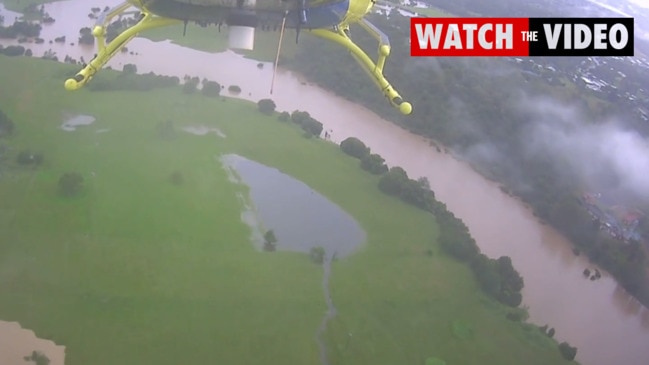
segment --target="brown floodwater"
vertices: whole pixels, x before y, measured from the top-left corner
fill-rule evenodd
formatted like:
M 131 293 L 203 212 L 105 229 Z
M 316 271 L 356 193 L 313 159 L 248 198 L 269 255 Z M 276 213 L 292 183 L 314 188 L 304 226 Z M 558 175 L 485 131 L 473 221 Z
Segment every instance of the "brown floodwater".
M 291 72 L 280 70 L 275 81 L 275 94 L 269 93 L 273 65 L 267 63 L 260 69 L 257 61 L 246 59 L 232 52 L 213 54 L 181 47 L 168 41 L 158 43 L 137 37 L 128 47 L 137 54 L 120 54 L 109 64 L 117 69 L 127 63 L 136 63 L 139 72 L 150 72 L 181 77 L 187 74 L 217 81 L 225 86 L 238 85 L 243 91 L 235 97 L 256 101 L 262 98 L 272 98 L 280 111 L 304 110 L 323 123 L 326 130 L 332 130 L 332 140 L 338 142 L 350 136 L 357 137 L 382 156 L 390 166 L 400 165 L 413 177 L 427 177 L 438 199 L 467 224 L 482 251 L 490 257 L 508 255 L 525 280 L 524 305 L 529 306 L 530 320 L 540 325 L 547 324 L 555 329 L 558 341 L 567 341 L 578 348 L 577 360 L 586 365 L 646 365 L 649 361 L 649 311 L 631 297 L 604 271 L 600 280 L 590 281 L 581 274 L 585 268 L 595 269 L 586 258 L 573 255 L 570 243 L 555 230 L 539 222 L 519 200 L 503 193 L 496 184 L 484 178 L 464 162 L 447 153 L 439 152 L 425 139 L 408 132 L 364 108 L 308 83 Z M 43 34 L 47 44 L 29 46 L 38 57 L 51 47 L 61 59 L 66 56 L 90 60 L 95 52 L 92 48 L 68 45 L 71 40 L 76 43 L 79 29 L 94 22 L 87 17 L 91 7 L 118 4 L 119 0 L 100 1 L 90 0 L 68 0 L 47 5 L 46 9 L 56 20 L 56 24 L 44 26 Z M 64 35 L 68 38 L 65 45 L 48 44 L 49 40 Z

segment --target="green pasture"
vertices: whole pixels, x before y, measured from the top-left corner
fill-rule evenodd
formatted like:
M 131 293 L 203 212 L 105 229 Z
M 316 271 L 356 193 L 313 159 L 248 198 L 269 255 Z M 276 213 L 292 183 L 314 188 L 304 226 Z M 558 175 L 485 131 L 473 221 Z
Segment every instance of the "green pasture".
M 438 357 L 450 364 L 563 364 L 555 343 L 533 328 L 506 320 L 504 308 L 481 294 L 468 268 L 441 253 L 435 239 L 438 228 L 433 217 L 378 191 L 377 178 L 359 169 L 357 161 L 341 153 L 336 145 L 320 140 L 304 138 L 301 131 L 290 123 L 260 114 L 250 102 L 183 94 L 180 87 L 150 92 L 65 92 L 62 80 L 75 67 L 42 60 L 0 56 L 0 108 L 16 122 L 15 135 L 0 140 L 9 154 L 0 167 L 0 320 L 14 321 L 66 347 L 66 365 L 167 364 L 320 364 L 314 334 L 326 310 L 321 286 L 322 270 L 305 255 L 287 252 L 259 253 L 249 241 L 250 229 L 239 220 L 242 208 L 235 194 L 247 189 L 230 182 L 216 158 L 223 153 L 236 153 L 278 168 L 311 186 L 353 215 L 367 232 L 367 241 L 356 255 L 334 262 L 331 292 L 339 313 L 325 333 L 331 364 L 424 364 L 427 358 Z M 66 171 L 78 171 L 86 178 L 82 195 L 69 199 L 57 195 L 57 179 Z M 66 115 L 85 114 L 97 117 L 97 122 L 68 133 L 59 128 Z M 24 149 L 44 153 L 44 164 L 37 168 L 20 167 L 14 162 L 16 153 Z M 219 128 L 228 137 L 196 136 L 180 131 L 180 127 L 200 124 Z M 172 119 L 178 138 L 165 141 L 156 132 L 157 123 Z M 167 176 L 179 170 L 186 179 L 182 187 L 169 183 Z

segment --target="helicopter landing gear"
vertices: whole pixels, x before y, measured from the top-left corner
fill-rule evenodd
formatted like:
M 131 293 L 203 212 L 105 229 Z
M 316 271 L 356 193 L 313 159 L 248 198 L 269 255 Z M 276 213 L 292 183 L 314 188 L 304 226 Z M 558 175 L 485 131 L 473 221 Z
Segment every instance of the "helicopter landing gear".
M 402 114 L 407 115 L 412 112 L 412 107 L 410 103 L 404 101 L 396 90 L 390 84 L 383 74 L 383 70 L 385 62 L 390 53 L 391 48 L 388 37 L 379 29 L 368 21 L 364 19 L 359 19 L 358 24 L 379 42 L 377 62 L 374 62 L 360 47 L 354 43 L 348 35 L 349 31 L 349 27 L 337 27 L 333 29 L 316 29 L 310 30 L 311 33 L 324 39 L 337 43 L 346 48 L 372 79 L 388 100 L 390 104 L 399 110 Z
M 77 90 L 85 86 L 100 69 L 131 40 L 139 33 L 149 29 L 166 26 L 178 23 L 182 21 L 171 19 L 158 17 L 143 11 L 142 16 L 137 23 L 122 32 L 114 39 L 106 44 L 106 30 L 108 25 L 114 17 L 124 14 L 132 5 L 126 2 L 101 15 L 92 30 L 93 35 L 97 44 L 98 52 L 94 59 L 87 64 L 83 69 L 72 78 L 65 80 L 65 88 L 70 91 Z

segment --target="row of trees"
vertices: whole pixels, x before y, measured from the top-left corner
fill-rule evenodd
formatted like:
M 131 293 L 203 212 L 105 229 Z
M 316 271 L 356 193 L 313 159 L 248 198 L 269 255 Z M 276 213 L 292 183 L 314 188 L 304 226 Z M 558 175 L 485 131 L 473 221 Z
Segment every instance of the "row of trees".
M 13 45 L 5 47 L 4 48 L 1 44 L 0 47 L 0 54 L 2 54 L 6 56 L 14 57 L 26 55 L 26 56 L 30 56 L 32 55 L 32 51 L 28 49 L 25 49 L 25 47 L 18 45 Z
M 278 115 L 278 120 L 285 122 L 291 121 L 301 127 L 307 137 L 316 136 L 320 136 L 323 130 L 323 124 L 311 116 L 308 112 L 296 110 L 291 113 L 283 112 Z M 257 104 L 259 112 L 269 116 L 274 114 L 276 109 L 276 103 L 271 99 L 261 99 Z
M 371 153 L 370 148 L 357 138 L 351 137 L 341 142 L 340 148 L 345 153 L 360 160 L 360 166 L 371 173 L 381 175 L 378 184 L 379 190 L 385 194 L 397 197 L 404 201 L 436 216 L 440 229 L 438 241 L 443 249 L 458 260 L 469 264 L 480 286 L 485 293 L 504 304 L 511 307 L 518 307 L 522 300 L 523 279 L 513 266 L 510 258 L 506 256 L 495 259 L 490 259 L 482 253 L 463 222 L 449 211 L 444 204 L 436 200 L 427 178 L 411 179 L 403 168 L 396 166 L 388 169 L 380 155 Z
M 5 27 L 0 25 L 0 38 L 7 39 L 15 39 L 21 37 L 35 38 L 39 36 L 42 29 L 42 27 L 40 24 L 27 22 L 23 21 L 16 21 L 13 25 Z
M 137 67 L 133 64 L 126 64 L 123 68 L 123 72 L 115 76 L 103 73 L 98 74 L 87 86 L 89 90 L 94 91 L 148 91 L 161 88 L 166 88 L 180 85 L 180 78 L 173 76 L 169 76 L 157 75 L 152 72 L 145 74 L 137 74 Z
M 484 293 L 505 305 L 516 309 L 508 313 L 507 318 L 518 321 L 526 319 L 525 311 L 518 308 L 522 301 L 522 290 L 524 286 L 524 280 L 514 268 L 510 257 L 502 256 L 497 259 L 492 259 L 481 253 L 480 250 L 464 222 L 447 209 L 444 204 L 436 200 L 426 177 L 416 180 L 409 178 L 406 172 L 402 167 L 395 166 L 380 174 L 378 186 L 383 193 L 400 198 L 403 201 L 433 214 L 436 218 L 439 228 L 439 234 L 438 241 L 443 249 L 453 257 L 468 264 L 472 271 L 477 282 Z M 378 156 L 382 162 L 381 156 L 372 154 L 370 148 L 357 138 L 351 137 L 341 142 L 340 148 L 344 153 L 361 160 L 361 164 L 372 156 Z M 566 360 L 573 360 L 577 352 L 577 348 L 570 346 L 566 341 L 557 346 L 561 354 Z M 554 328 L 547 331 L 547 325 L 544 333 L 550 337 L 554 336 Z
M 201 80 L 197 77 L 192 77 L 186 76 L 184 80 L 183 89 L 184 94 L 193 94 L 199 91 L 198 86 L 200 83 L 202 86 L 200 91 L 204 96 L 213 97 L 219 97 L 222 87 L 218 82 L 212 81 L 205 79 Z
M 554 226 L 569 238 L 592 260 L 613 274 L 625 289 L 642 301 L 645 305 L 649 305 L 649 281 L 645 272 L 647 263 L 639 243 L 625 244 L 599 232 L 586 213 L 574 200 L 582 188 L 576 176 L 569 176 L 572 169 L 542 153 L 529 154 L 529 134 L 537 122 L 538 112 L 521 107 L 521 96 L 548 97 L 582 107 L 586 119 L 597 121 L 613 116 L 619 119 L 632 121 L 638 118 L 631 115 L 631 108 L 624 108 L 623 104 L 603 102 L 591 103 L 594 98 L 562 83 L 550 87 L 544 78 L 526 79 L 522 72 L 499 59 L 463 59 L 461 63 L 450 59 L 418 59 L 409 56 L 409 19 L 396 12 L 391 12 L 389 20 L 379 15 L 368 15 L 371 20 L 392 39 L 391 59 L 385 66 L 385 71 L 394 85 L 398 85 L 403 96 L 415 106 L 412 115 L 403 117 L 391 108 L 349 55 L 334 46 L 316 39 L 305 38 L 294 59 L 287 66 L 302 73 L 318 84 L 333 91 L 349 100 L 360 103 L 417 134 L 432 138 L 463 153 L 488 178 L 501 182 L 511 193 L 520 197 L 533 208 L 538 217 Z M 355 32 L 355 41 L 364 49 L 374 49 L 376 41 L 362 32 Z M 471 154 L 475 146 L 493 146 L 493 154 Z M 367 166 L 376 166 L 368 161 Z

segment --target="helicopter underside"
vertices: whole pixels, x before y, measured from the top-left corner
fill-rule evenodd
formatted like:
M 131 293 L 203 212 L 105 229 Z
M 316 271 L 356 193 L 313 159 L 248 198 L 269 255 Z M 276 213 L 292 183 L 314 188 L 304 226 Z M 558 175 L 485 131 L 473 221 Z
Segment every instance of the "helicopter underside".
M 205 25 L 214 24 L 223 24 L 253 27 L 278 27 L 286 17 L 285 27 L 310 29 L 332 27 L 342 22 L 349 8 L 350 0 L 201 0 L 153 0 L 145 2 L 141 0 L 130 0 L 136 6 L 145 8 L 152 13 L 163 17 L 194 22 Z
M 254 43 L 254 28 L 261 26 L 273 26 L 279 21 L 282 25 L 280 37 L 285 27 L 295 27 L 298 31 L 302 29 L 313 35 L 341 46 L 349 52 L 371 79 L 390 104 L 406 115 L 411 113 L 412 107 L 410 103 L 404 101 L 383 74 L 385 62 L 390 53 L 390 44 L 386 35 L 364 18 L 374 0 L 127 0 L 126 2 L 104 12 L 98 19 L 91 33 L 96 38 L 97 55 L 73 77 L 65 80 L 65 89 L 70 90 L 78 90 L 87 84 L 99 70 L 103 68 L 110 59 L 123 50 L 127 43 L 142 32 L 152 29 L 169 26 L 191 21 L 207 25 L 212 24 L 227 25 L 231 36 L 238 32 L 237 36 L 233 38 L 236 43 L 245 44 L 247 48 Z M 356 23 L 379 42 L 377 60 L 372 60 L 349 36 L 349 23 Z M 113 19 L 123 15 L 134 7 L 140 10 L 141 15 L 137 23 L 124 30 L 115 38 L 107 42 L 107 29 Z

